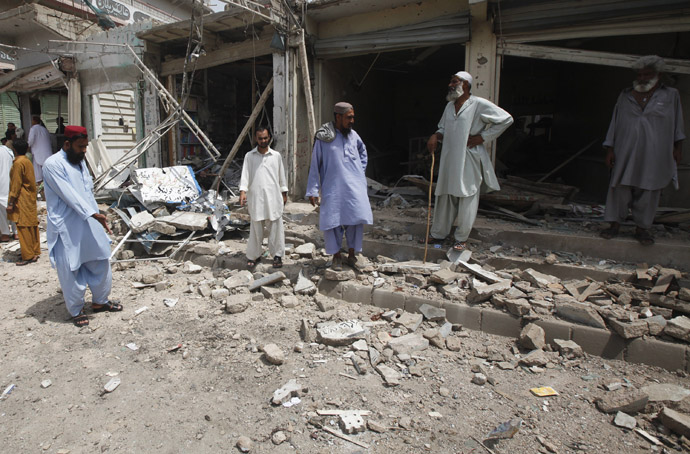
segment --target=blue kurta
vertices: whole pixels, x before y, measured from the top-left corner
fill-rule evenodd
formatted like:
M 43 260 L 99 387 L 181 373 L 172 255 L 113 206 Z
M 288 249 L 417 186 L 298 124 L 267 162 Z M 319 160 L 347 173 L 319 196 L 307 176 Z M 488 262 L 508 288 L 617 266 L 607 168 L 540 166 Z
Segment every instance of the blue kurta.
M 108 260 L 110 255 L 110 241 L 102 225 L 91 216 L 99 212 L 93 193 L 93 181 L 83 161 L 76 166 L 68 161 L 66 151 L 62 150 L 46 160 L 43 166 L 47 211 L 47 240 L 51 264 L 55 267 L 54 249 L 57 242 L 61 240 L 70 271 L 77 271 L 83 263 L 98 260 Z
M 314 145 L 306 195 L 308 197 L 318 197 L 321 191 L 320 222 L 319 229 L 325 231 L 341 226 L 365 224 L 373 224 L 373 216 L 367 192 L 367 184 L 365 173 L 368 158 L 366 148 L 359 135 L 353 129 L 346 138 L 341 132 L 336 130 L 336 138 L 330 143 L 316 139 Z

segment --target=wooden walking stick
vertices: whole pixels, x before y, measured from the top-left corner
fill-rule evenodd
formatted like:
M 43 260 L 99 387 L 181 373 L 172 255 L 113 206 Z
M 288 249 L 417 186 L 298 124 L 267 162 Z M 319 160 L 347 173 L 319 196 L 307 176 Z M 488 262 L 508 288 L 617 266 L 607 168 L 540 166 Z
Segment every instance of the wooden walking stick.
M 433 186 L 433 181 L 435 161 L 435 153 L 432 153 L 432 158 L 431 173 L 429 185 L 428 204 L 427 225 L 426 230 L 425 245 L 425 249 L 423 263 L 426 263 L 427 256 L 428 250 L 428 245 L 430 226 L 431 206 Z

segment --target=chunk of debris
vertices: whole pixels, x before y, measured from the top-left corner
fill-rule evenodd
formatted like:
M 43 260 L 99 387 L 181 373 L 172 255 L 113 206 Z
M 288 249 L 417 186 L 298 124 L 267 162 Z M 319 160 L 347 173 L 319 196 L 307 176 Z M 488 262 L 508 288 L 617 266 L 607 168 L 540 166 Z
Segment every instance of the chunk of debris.
M 518 363 L 527 367 L 537 366 L 542 367 L 546 365 L 549 361 L 549 360 L 544 351 L 540 349 L 536 349 L 538 350 L 534 350 L 520 359 Z
M 294 287 L 294 292 L 297 294 L 308 295 L 312 295 L 317 292 L 317 288 L 315 284 L 310 280 L 304 277 L 304 276 L 301 270 L 298 276 L 297 281 Z
M 213 289 L 211 292 L 211 298 L 214 300 L 219 301 L 224 299 L 228 297 L 229 295 L 229 290 L 225 288 L 221 288 L 223 289 Z
M 349 434 L 357 433 L 365 431 L 365 423 L 361 412 L 357 411 L 349 411 L 343 413 L 339 415 L 339 425 L 341 429 L 344 433 Z
M 204 242 L 196 244 L 193 248 L 193 253 L 200 255 L 217 255 L 220 248 L 220 245 L 216 242 Z
M 174 235 L 177 229 L 173 226 L 164 222 L 159 222 L 161 221 L 156 220 L 148 226 L 148 232 L 156 232 L 165 235 Z
M 391 347 L 396 354 L 411 354 L 415 352 L 426 350 L 429 345 L 429 341 L 418 334 L 410 333 L 397 338 L 395 338 L 390 340 L 388 345 Z
M 616 426 L 626 428 L 631 430 L 635 428 L 637 424 L 637 422 L 635 418 L 623 412 L 618 411 L 613 421 Z
M 423 315 L 416 313 L 402 312 L 393 319 L 393 322 L 397 325 L 403 326 L 411 332 L 416 331 L 419 327 L 423 321 Z
M 441 269 L 432 273 L 429 279 L 431 282 L 441 284 L 449 284 L 453 282 L 457 279 L 457 273 L 447 268 Z
M 560 355 L 568 359 L 572 359 L 584 356 L 583 350 L 580 345 L 571 340 L 558 339 L 554 339 L 553 344 L 556 348 Z
M 364 337 L 366 332 L 364 328 L 359 320 L 350 320 L 345 322 L 323 324 L 317 328 L 317 341 L 324 344 L 334 346 L 340 346 L 352 344 L 355 341 Z
M 649 333 L 649 327 L 647 322 L 643 320 L 639 320 L 630 322 L 623 322 L 610 317 L 609 322 L 612 329 L 620 336 L 625 339 L 631 339 L 641 337 Z
M 300 325 L 300 338 L 306 343 L 311 343 L 314 339 L 313 331 L 309 322 L 307 319 L 302 319 Z
M 224 280 L 223 285 L 228 289 L 232 289 L 238 287 L 247 287 L 253 280 L 253 276 L 251 272 L 247 270 L 242 270 Z
M 351 269 L 344 269 L 340 271 L 337 271 L 330 268 L 327 268 L 324 273 L 324 279 L 332 281 L 340 281 L 355 280 L 356 276 L 355 272 Z
M 606 328 L 605 322 L 595 309 L 589 303 L 571 302 L 557 302 L 555 305 L 556 314 L 561 318 L 597 328 Z
M 134 233 L 140 233 L 146 231 L 149 226 L 156 220 L 152 214 L 147 211 L 140 211 L 130 218 L 130 227 Z
M 521 346 L 527 349 L 532 350 L 539 349 L 543 349 L 546 343 L 545 338 L 545 331 L 539 326 L 533 323 L 528 323 L 522 330 L 519 337 L 519 342 Z
M 476 385 L 482 386 L 486 384 L 488 380 L 486 376 L 482 373 L 475 373 L 471 381 L 474 384 L 478 384 Z
M 208 225 L 208 214 L 193 212 L 177 211 L 168 216 L 163 216 L 156 219 L 161 222 L 164 222 L 182 230 L 194 231 L 205 230 Z
M 460 338 L 456 337 L 450 337 L 446 339 L 446 348 L 450 351 L 454 352 L 458 352 L 461 350 L 462 346 L 462 342 Z
M 528 268 L 521 273 L 521 277 L 522 279 L 542 288 L 546 287 L 550 284 L 559 284 L 560 280 L 556 277 L 539 272 L 531 268 Z
M 287 441 L 288 438 L 284 431 L 280 430 L 278 430 L 272 434 L 271 440 L 274 445 L 279 445 L 286 441 Z
M 668 320 L 663 332 L 668 335 L 675 338 L 682 340 L 686 342 L 690 342 L 690 318 L 683 316 L 679 316 L 669 320 Z
M 243 312 L 249 307 L 248 295 L 244 294 L 237 294 L 228 296 L 225 307 L 225 311 L 230 314 L 235 314 Z
M 470 272 L 484 281 L 488 282 L 492 284 L 504 281 L 506 280 L 496 274 L 492 272 L 485 270 L 478 264 L 471 264 L 462 260 L 458 260 L 457 264 Z
M 335 309 L 335 301 L 332 299 L 322 295 L 316 294 L 315 301 L 318 307 L 321 312 L 328 312 Z
M 278 271 L 257 280 L 254 280 L 249 286 L 249 292 L 254 291 L 259 289 L 263 286 L 271 285 L 286 279 L 286 275 L 282 271 Z
M 490 299 L 493 295 L 507 291 L 511 288 L 511 281 L 507 280 L 503 280 L 487 285 L 481 283 L 475 280 L 472 287 L 473 287 L 466 299 L 468 304 L 476 304 Z
M 681 413 L 672 409 L 665 407 L 659 414 L 658 418 L 663 425 L 672 431 L 680 435 L 690 438 L 690 416 Z
M 400 379 L 402 378 L 402 374 L 395 370 L 385 365 L 381 364 L 375 367 L 377 372 L 381 375 L 386 385 L 391 386 L 396 386 L 400 384 Z
M 264 346 L 263 349 L 265 359 L 270 363 L 276 365 L 282 365 L 285 360 L 285 356 L 282 350 L 275 344 L 269 343 Z
M 275 405 L 281 405 L 287 402 L 294 397 L 300 397 L 304 391 L 306 393 L 306 389 L 301 386 L 295 379 L 290 379 L 287 383 L 273 393 L 272 402 Z
M 378 433 L 384 433 L 387 429 L 387 427 L 378 422 L 372 420 L 368 420 L 367 423 L 367 428 L 372 431 Z
M 648 326 L 649 332 L 650 335 L 657 336 L 661 334 L 664 330 L 667 324 L 667 320 L 661 315 L 655 315 L 645 320 Z
M 679 402 L 689 395 L 690 395 L 690 390 L 674 384 L 666 383 L 657 383 L 648 385 L 641 388 L 641 391 L 648 394 L 649 402 L 661 402 L 666 403 Z
M 104 392 L 106 393 L 110 393 L 114 391 L 120 384 L 122 380 L 118 377 L 113 377 L 108 381 L 104 387 Z
M 505 439 L 512 438 L 519 430 L 522 426 L 523 420 L 519 418 L 515 418 L 500 424 L 500 425 L 495 428 L 485 437 L 487 440 L 494 439 Z
M 529 302 L 524 298 L 517 299 L 513 299 L 503 300 L 503 304 L 508 312 L 516 316 L 520 317 L 528 314 L 531 310 L 531 306 Z
M 236 444 L 236 446 L 240 452 L 246 453 L 250 452 L 253 446 L 252 442 L 250 438 L 245 436 L 240 436 Z
M 441 321 L 445 320 L 446 314 L 446 310 L 438 307 L 427 304 L 423 304 L 418 309 L 421 314 L 429 321 Z
M 436 271 L 440 270 L 440 265 L 428 262 L 424 263 L 421 261 L 408 261 L 406 262 L 394 262 L 382 263 L 378 265 L 378 271 L 391 274 L 398 273 L 407 274 L 411 273 L 416 274 L 429 275 Z
M 195 264 L 190 261 L 188 261 L 183 264 L 182 270 L 184 274 L 196 274 L 200 273 L 203 269 L 204 268 L 200 266 Z
M 313 243 L 306 243 L 296 247 L 293 252 L 304 258 L 313 258 L 316 248 Z
M 604 413 L 614 413 L 619 411 L 624 412 L 629 414 L 633 414 L 643 410 L 648 401 L 648 395 L 642 391 L 634 390 L 622 390 L 613 392 L 597 399 L 596 404 L 597 408 Z
M 365 375 L 367 372 L 367 367 L 365 362 L 363 359 L 356 355 L 352 355 L 350 359 L 353 366 L 359 375 Z

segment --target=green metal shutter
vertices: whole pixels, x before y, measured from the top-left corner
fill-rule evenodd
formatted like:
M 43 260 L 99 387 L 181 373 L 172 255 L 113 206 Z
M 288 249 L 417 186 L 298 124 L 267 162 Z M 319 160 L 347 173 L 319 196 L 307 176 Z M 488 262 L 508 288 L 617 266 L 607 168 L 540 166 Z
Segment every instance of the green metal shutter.
M 19 103 L 17 94 L 13 92 L 0 93 L 0 135 L 4 136 L 4 132 L 6 129 L 7 123 L 14 123 L 17 127 L 21 127 L 21 118 L 20 113 L 17 107 Z

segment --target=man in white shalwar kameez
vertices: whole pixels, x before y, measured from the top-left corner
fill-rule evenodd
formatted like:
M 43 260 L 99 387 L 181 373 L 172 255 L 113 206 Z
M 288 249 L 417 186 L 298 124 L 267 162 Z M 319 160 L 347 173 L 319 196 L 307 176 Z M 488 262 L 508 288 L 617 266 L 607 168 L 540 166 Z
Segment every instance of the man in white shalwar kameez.
M 0 145 L 0 242 L 6 242 L 11 240 L 16 232 L 16 228 L 13 222 L 8 221 L 7 216 L 7 208 L 10 185 L 10 172 L 14 159 L 14 154 L 12 150 L 4 145 Z
M 109 261 L 110 253 L 110 241 L 105 231 L 112 233 L 107 224 L 106 216 L 100 213 L 93 194 L 93 181 L 84 161 L 88 140 L 87 129 L 79 126 L 65 126 L 65 140 L 62 150 L 46 160 L 43 167 L 47 208 L 47 241 L 51 265 L 56 268 L 67 308 L 75 324 L 79 327 L 88 325 L 89 321 L 84 312 L 84 297 L 87 285 L 92 292 L 92 312 L 118 312 L 124 308 L 118 302 L 109 300 L 112 282 L 112 274 Z
M 438 142 L 443 141 L 442 145 L 438 179 L 435 192 L 436 199 L 432 226 L 427 243 L 442 243 L 449 234 L 454 221 L 457 225 L 454 235 L 454 249 L 460 251 L 464 249 L 477 214 L 480 192 L 488 192 L 500 189 L 490 158 L 484 144 L 499 137 L 514 120 L 509 113 L 487 100 L 470 94 L 472 77 L 469 73 L 462 71 L 453 75 L 449 84 L 448 102 L 438 126 L 438 130 L 429 139 L 427 145 L 428 151 L 433 154 L 437 148 Z
M 53 154 L 52 150 L 50 133 L 48 131 L 41 123 L 40 116 L 34 115 L 32 118 L 32 127 L 30 128 L 27 142 L 28 142 L 32 156 L 32 159 L 37 188 L 43 180 L 43 175 L 42 168 L 46 160 Z
M 246 254 L 249 268 L 253 268 L 259 261 L 262 253 L 262 248 L 264 228 L 268 227 L 270 231 L 268 242 L 269 253 L 273 258 L 273 268 L 282 268 L 282 258 L 285 249 L 284 230 L 282 215 L 284 206 L 287 200 L 287 185 L 282 157 L 279 153 L 269 147 L 270 135 L 266 127 L 261 127 L 256 130 L 256 137 L 257 147 L 245 154 L 240 183 L 240 203 L 243 207 L 247 203 L 250 217 L 250 235 L 248 241 Z

